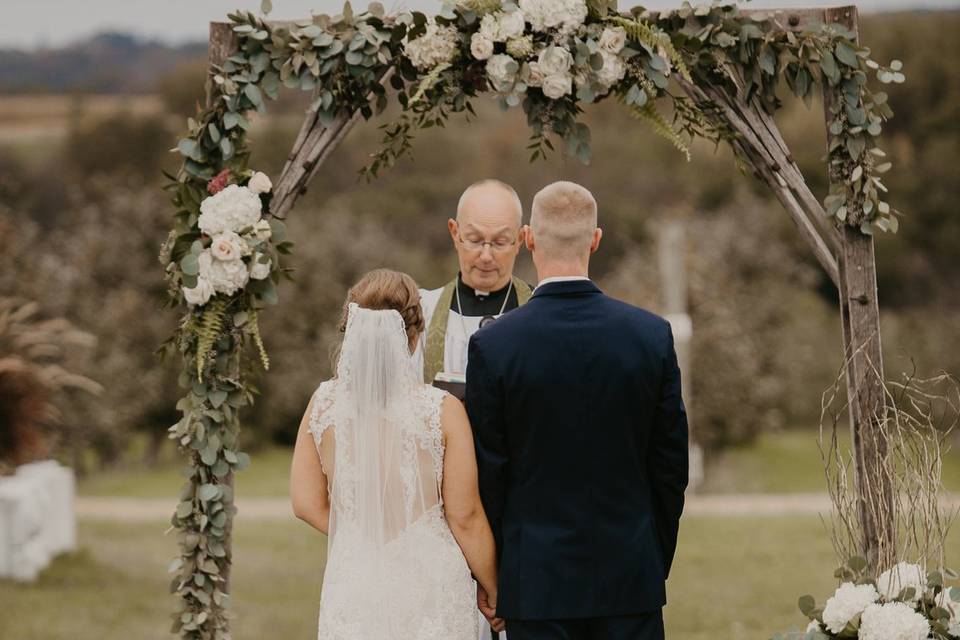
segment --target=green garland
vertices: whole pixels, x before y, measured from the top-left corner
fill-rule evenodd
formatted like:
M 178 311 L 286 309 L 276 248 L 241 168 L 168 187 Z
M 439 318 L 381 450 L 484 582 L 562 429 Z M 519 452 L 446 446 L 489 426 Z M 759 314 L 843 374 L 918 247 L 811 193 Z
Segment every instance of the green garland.
M 599 69 L 598 34 L 606 28 L 623 28 L 627 43 L 619 55 L 626 68 L 623 78 L 607 89 L 589 83 L 561 99 L 549 100 L 539 87 L 515 84 L 512 92 L 499 95 L 503 107 L 522 106 L 531 129 L 531 161 L 553 151 L 552 135 L 560 139 L 566 152 L 588 163 L 591 155 L 589 127 L 578 121 L 584 105 L 613 96 L 687 156 L 692 138 L 701 137 L 719 143 L 736 137 L 715 104 L 700 105 L 671 92 L 670 73 L 733 90 L 739 78 L 747 79 L 749 92 L 772 114 L 781 104 L 776 92 L 783 79 L 794 94 L 808 102 L 817 83 L 834 97 L 828 124 L 833 137 L 828 158 L 833 187 L 823 206 L 838 224 L 848 224 L 865 231 L 897 231 L 897 214 L 881 196 L 886 190 L 879 177 L 891 167 L 876 144 L 883 122 L 892 116 L 885 94 L 868 89 L 867 76 L 874 71 L 882 83 L 903 81 L 897 60 L 883 68 L 838 24 L 795 32 L 782 26 L 775 15 L 743 15 L 731 4 L 698 5 L 659 15 L 638 11 L 629 17 L 614 13 L 606 0 L 590 0 L 585 32 L 567 39 L 576 66 Z M 471 40 L 487 13 L 514 6 L 509 0 L 474 0 L 447 8 L 432 21 L 419 11 L 387 17 L 378 2 L 356 14 L 348 3 L 339 17 L 321 15 L 278 28 L 249 12 L 230 14 L 239 50 L 211 72 L 211 102 L 188 121 L 187 133 L 176 145 L 184 164 L 167 186 L 175 208 L 173 228 L 160 254 L 169 284 L 169 306 L 185 308 L 182 288 L 197 285 L 198 257 L 210 241 L 199 230 L 200 207 L 212 179 L 225 175 L 238 184 L 250 179 L 247 113 L 264 110 L 266 102 L 276 98 L 281 86 L 315 92 L 314 108 L 322 124 L 359 112 L 368 119 L 384 111 L 391 97 L 403 108 L 398 120 L 382 125 L 382 146 L 360 172 L 370 179 L 412 151 L 417 130 L 440 125 L 453 113 L 474 114 L 470 100 L 491 90 L 483 62 L 471 56 Z M 172 565 L 171 591 L 180 599 L 171 630 L 186 639 L 229 639 L 228 595 L 223 585 L 231 563 L 228 543 L 233 518 L 231 474 L 244 468 L 250 459 L 239 451 L 239 409 L 253 402 L 252 361 L 270 366 L 259 325 L 259 311 L 277 302 L 277 285 L 289 274 L 280 259 L 291 251 L 281 221 L 268 218 L 272 240 L 260 247 L 272 264 L 269 278 L 252 281 L 235 295 L 217 295 L 206 304 L 188 307 L 178 328 L 161 350 L 178 352 L 184 364 L 179 381 L 186 393 L 177 405 L 183 417 L 169 430 L 188 460 L 185 482 L 171 524 L 182 550 Z M 426 34 L 431 23 L 456 29 L 456 55 L 430 69 L 417 69 L 405 55 L 405 44 Z M 530 43 L 544 47 L 544 36 L 532 33 Z M 246 358 L 248 345 L 256 351 L 257 359 Z M 658 110 L 672 104 L 672 115 Z M 380 82 L 391 70 L 388 87 Z

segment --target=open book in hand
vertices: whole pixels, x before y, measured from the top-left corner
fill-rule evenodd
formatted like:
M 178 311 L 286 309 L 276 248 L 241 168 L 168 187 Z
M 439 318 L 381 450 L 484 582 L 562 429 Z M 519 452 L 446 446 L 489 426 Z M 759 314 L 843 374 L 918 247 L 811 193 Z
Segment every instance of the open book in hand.
M 463 401 L 465 397 L 465 388 L 466 378 L 464 374 L 442 372 L 438 372 L 433 382 L 433 386 L 447 391 L 460 400 Z

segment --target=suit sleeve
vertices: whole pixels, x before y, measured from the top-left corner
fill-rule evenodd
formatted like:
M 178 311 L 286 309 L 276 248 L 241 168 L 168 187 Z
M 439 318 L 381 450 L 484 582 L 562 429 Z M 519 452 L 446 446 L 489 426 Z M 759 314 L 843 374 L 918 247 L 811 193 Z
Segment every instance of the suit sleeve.
M 676 548 L 680 518 L 684 504 L 684 494 L 688 481 L 688 426 L 686 412 L 681 393 L 681 379 L 671 327 L 667 325 L 667 346 L 664 358 L 663 373 L 650 443 L 648 465 L 652 490 L 657 530 L 664 563 L 665 577 L 669 574 Z
M 476 334 L 470 338 L 468 350 L 467 380 L 465 400 L 467 412 L 472 426 L 478 466 L 478 475 L 480 496 L 494 535 L 498 556 L 502 547 L 502 521 L 505 499 L 508 459 L 504 422 L 504 406 L 501 386 L 490 368 L 488 358 Z

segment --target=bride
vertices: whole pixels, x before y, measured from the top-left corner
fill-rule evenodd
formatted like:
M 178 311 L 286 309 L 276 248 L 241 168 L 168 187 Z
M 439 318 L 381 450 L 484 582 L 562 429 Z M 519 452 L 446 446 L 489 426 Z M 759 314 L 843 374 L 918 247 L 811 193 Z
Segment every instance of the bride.
M 325 640 L 476 640 L 478 633 L 474 578 L 487 595 L 488 615 L 495 611 L 497 590 L 494 541 L 480 501 L 471 428 L 462 404 L 445 392 L 422 383 L 411 356 L 424 328 L 417 286 L 407 274 L 378 269 L 364 276 L 348 293 L 340 329 L 345 333 L 334 378 L 321 383 L 312 396 L 300 426 L 291 467 L 290 491 L 294 515 L 328 536 L 327 559 L 320 602 L 318 639 Z

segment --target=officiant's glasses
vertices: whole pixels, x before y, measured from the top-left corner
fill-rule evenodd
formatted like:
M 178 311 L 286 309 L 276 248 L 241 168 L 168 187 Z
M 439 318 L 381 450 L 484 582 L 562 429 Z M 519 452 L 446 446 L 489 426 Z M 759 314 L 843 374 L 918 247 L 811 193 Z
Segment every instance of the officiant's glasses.
M 466 239 L 461 235 L 458 237 L 461 244 L 468 250 L 477 252 L 481 251 L 485 245 L 490 245 L 491 251 L 499 253 L 506 252 L 516 245 L 518 237 L 512 240 L 508 240 L 504 238 L 499 238 L 493 241 Z

